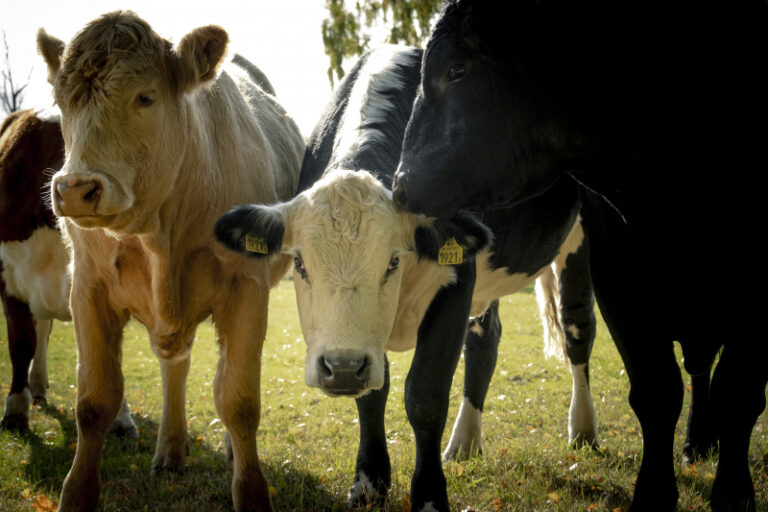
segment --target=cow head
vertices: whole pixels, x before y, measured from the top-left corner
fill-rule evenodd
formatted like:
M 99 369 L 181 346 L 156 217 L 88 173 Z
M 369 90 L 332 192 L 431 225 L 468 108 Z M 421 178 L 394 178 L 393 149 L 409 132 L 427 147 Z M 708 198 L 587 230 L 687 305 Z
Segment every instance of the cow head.
M 506 0 L 455 0 L 448 2 L 425 50 L 422 68 L 422 79 L 405 135 L 399 167 L 395 176 L 393 195 L 398 205 L 411 211 L 446 218 L 465 207 L 487 208 L 520 202 L 546 190 L 556 178 L 561 151 L 556 122 L 552 115 L 549 91 L 527 65 L 530 50 L 533 12 L 536 2 L 510 2 Z
M 66 155 L 65 163 L 52 179 L 51 190 L 53 207 L 57 216 L 68 217 L 81 227 L 105 227 L 122 232 L 141 232 L 148 229 L 164 200 L 173 193 L 174 183 L 184 160 L 194 121 L 189 105 L 196 100 L 189 94 L 199 87 L 212 82 L 226 49 L 229 37 L 223 29 L 213 26 L 199 28 L 184 36 L 176 48 L 155 33 L 148 24 L 131 12 L 120 11 L 103 15 L 86 26 L 67 45 L 40 29 L 38 36 L 38 49 L 48 66 L 48 79 L 54 87 L 54 95 L 62 113 L 61 123 Z
M 258 258 L 279 252 L 294 256 L 294 281 L 301 324 L 307 346 L 305 382 L 333 396 L 360 396 L 372 389 L 379 389 L 384 383 L 384 356 L 396 315 L 403 276 L 417 259 L 437 260 L 440 247 L 452 236 L 462 246 L 466 257 L 487 245 L 490 236 L 486 228 L 471 216 L 458 216 L 449 221 L 437 221 L 398 210 L 385 187 L 367 172 L 336 171 L 331 173 L 291 201 L 271 206 L 243 205 L 220 217 L 216 227 L 216 235 L 221 242 L 230 248 Z

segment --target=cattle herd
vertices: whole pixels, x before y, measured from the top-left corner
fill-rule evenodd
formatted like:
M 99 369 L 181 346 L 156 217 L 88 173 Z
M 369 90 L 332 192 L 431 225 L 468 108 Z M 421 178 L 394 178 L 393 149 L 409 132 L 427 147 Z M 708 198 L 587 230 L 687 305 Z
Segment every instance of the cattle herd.
M 108 430 L 137 435 L 124 395 L 120 353 L 123 328 L 131 317 L 145 325 L 162 371 L 163 409 L 151 471 L 184 467 L 186 454 L 185 388 L 196 326 L 211 317 L 221 351 L 213 395 L 232 450 L 232 504 L 237 511 L 273 509 L 255 444 L 260 415 L 260 369 L 270 289 L 292 268 L 299 316 L 306 344 L 305 381 L 330 396 L 355 398 L 362 432 L 348 505 L 362 508 L 385 501 L 391 480 L 383 417 L 389 389 L 388 351 L 415 350 L 405 387 L 405 407 L 417 443 L 410 504 L 417 511 L 450 510 L 441 459 L 470 456 L 481 450 L 481 412 L 494 368 L 501 331 L 497 300 L 535 282 L 549 352 L 569 359 L 573 382 L 568 438 L 576 446 L 599 443 L 587 369 L 595 333 L 594 298 L 622 357 L 631 385 L 629 400 L 642 426 L 644 450 L 630 510 L 675 510 L 678 497 L 671 450 L 674 428 L 682 406 L 682 381 L 672 342 L 682 345 L 686 369 L 695 377 L 685 459 L 718 449 L 719 463 L 710 498 L 713 511 L 755 511 L 757 506 L 747 459 L 751 431 L 765 404 L 767 344 L 734 321 L 745 306 L 739 294 L 750 289 L 736 270 L 746 265 L 750 237 L 741 231 L 759 220 L 750 185 L 767 167 L 768 80 L 757 70 L 768 58 L 768 6 L 763 2 L 727 7 L 667 8 L 594 2 L 447 0 L 424 50 L 386 44 L 366 52 L 338 86 L 312 134 L 305 140 L 261 71 L 240 54 L 227 59 L 228 34 L 217 25 L 194 29 L 173 46 L 131 11 L 110 12 L 91 22 L 66 43 L 40 30 L 37 47 L 47 66 L 58 112 L 14 112 L 0 127 L 0 291 L 7 324 L 13 374 L 0 428 L 25 432 L 32 401 L 44 401 L 47 385 L 46 351 L 52 320 L 72 318 L 77 342 L 77 451 L 60 493 L 59 511 L 99 509 L 101 452 Z M 440 444 L 448 413 L 449 387 L 463 349 L 466 363 L 464 398 L 448 445 L 441 455 Z M 737 304 L 723 306 L 709 294 L 727 276 Z

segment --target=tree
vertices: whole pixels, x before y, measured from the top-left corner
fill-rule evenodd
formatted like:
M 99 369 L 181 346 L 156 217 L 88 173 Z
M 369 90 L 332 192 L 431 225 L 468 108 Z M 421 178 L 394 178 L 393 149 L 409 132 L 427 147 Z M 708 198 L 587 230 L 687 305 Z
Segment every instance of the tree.
M 325 53 L 329 56 L 330 64 L 328 71 L 329 80 L 334 83 L 334 75 L 340 80 L 345 74 L 342 65 L 344 59 L 362 54 L 367 48 L 371 39 L 370 33 L 364 29 L 371 29 L 381 18 L 389 27 L 388 43 L 401 43 L 417 46 L 428 37 L 432 20 L 441 8 L 442 0 L 356 0 L 353 10 L 346 9 L 344 0 L 325 0 L 329 15 L 322 23 L 322 30 Z
M 10 53 L 5 33 L 3 30 L 4 59 L 2 67 L 0 67 L 0 107 L 7 115 L 20 109 L 23 102 L 23 98 L 24 90 L 28 85 L 31 74 L 31 69 L 26 81 L 22 84 L 15 83 L 13 76 L 9 57 Z

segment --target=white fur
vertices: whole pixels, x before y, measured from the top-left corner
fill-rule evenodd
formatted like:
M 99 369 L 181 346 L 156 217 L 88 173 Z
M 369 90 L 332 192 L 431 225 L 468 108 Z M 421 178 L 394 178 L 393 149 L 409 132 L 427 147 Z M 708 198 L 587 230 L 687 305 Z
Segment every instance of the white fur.
M 455 458 L 466 459 L 476 455 L 481 452 L 482 412 L 473 406 L 467 397 L 464 397 L 455 422 L 453 428 L 449 442 L 443 453 L 443 459 L 448 460 Z
M 32 397 L 29 389 L 26 388 L 20 393 L 9 394 L 6 401 L 3 417 L 4 419 L 16 415 L 20 415 L 27 416 L 30 407 L 32 403 Z
M 0 244 L 0 257 L 3 262 L 3 278 L 9 295 L 27 303 L 35 319 L 57 319 L 68 320 L 70 316 L 68 306 L 70 279 L 67 269 L 68 257 L 66 250 L 57 231 L 47 227 L 42 227 L 35 230 L 29 238 L 23 241 L 5 242 Z
M 433 502 L 429 501 L 431 502 L 426 502 L 424 506 L 420 511 L 421 512 L 438 512 L 436 508 L 434 506 Z
M 595 412 L 586 373 L 586 364 L 572 365 L 572 378 L 573 382 L 571 403 L 569 411 L 569 443 L 598 445 L 598 430 Z

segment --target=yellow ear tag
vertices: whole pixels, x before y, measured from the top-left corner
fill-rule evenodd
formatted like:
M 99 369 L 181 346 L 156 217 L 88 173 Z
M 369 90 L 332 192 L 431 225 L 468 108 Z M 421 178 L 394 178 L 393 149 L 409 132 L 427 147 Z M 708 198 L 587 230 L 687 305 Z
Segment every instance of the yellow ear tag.
M 463 263 L 463 249 L 456 241 L 454 236 L 446 241 L 444 245 L 438 250 L 438 265 L 454 265 Z
M 254 236 L 250 234 L 246 234 L 245 239 L 245 247 L 246 251 L 251 252 L 267 255 L 268 253 L 268 248 L 265 239 L 261 237 Z

